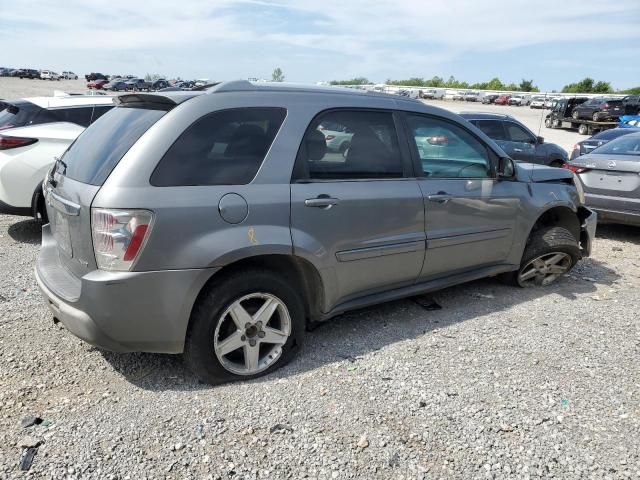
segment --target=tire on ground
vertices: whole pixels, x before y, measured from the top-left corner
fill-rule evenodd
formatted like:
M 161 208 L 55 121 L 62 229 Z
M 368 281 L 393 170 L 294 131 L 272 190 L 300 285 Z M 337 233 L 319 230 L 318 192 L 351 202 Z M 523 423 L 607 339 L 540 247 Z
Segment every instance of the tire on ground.
M 564 227 L 554 226 L 544 226 L 535 230 L 531 233 L 524 251 L 519 270 L 500 275 L 501 280 L 508 284 L 520 287 L 525 287 L 519 280 L 519 276 L 522 270 L 534 259 L 543 255 L 556 252 L 568 254 L 571 258 L 571 265 L 567 271 L 568 272 L 574 267 L 581 257 L 579 243 L 571 232 Z
M 185 341 L 184 360 L 192 372 L 206 383 L 217 384 L 235 380 L 251 379 L 268 374 L 288 363 L 301 346 L 305 330 L 305 310 L 301 296 L 283 277 L 269 270 L 259 269 L 243 269 L 224 276 L 207 287 L 202 293 L 193 309 Z M 217 325 L 223 313 L 233 302 L 246 295 L 257 292 L 275 295 L 286 305 L 291 319 L 291 333 L 287 341 L 282 347 L 282 353 L 279 359 L 263 371 L 252 375 L 241 375 L 233 373 L 224 368 L 218 359 L 214 350 L 214 337 Z

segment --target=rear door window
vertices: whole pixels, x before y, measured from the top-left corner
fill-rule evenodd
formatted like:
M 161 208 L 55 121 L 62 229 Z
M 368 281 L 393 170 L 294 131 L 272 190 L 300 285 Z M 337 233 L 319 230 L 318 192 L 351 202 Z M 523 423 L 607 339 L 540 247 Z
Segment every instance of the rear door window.
M 118 162 L 140 137 L 167 112 L 166 111 L 141 108 L 119 107 L 104 115 L 82 133 L 66 152 L 59 163 L 57 170 L 72 179 L 83 183 L 95 185 L 102 185 Z
M 489 137 L 495 140 L 508 140 L 503 126 L 503 122 L 495 120 L 477 120 L 473 122 L 482 131 Z
M 82 106 L 78 107 L 60 108 L 49 110 L 52 115 L 56 117 L 57 121 L 70 122 L 86 128 L 90 123 L 92 114 L 93 106 Z
M 92 114 L 91 123 L 95 122 L 96 120 L 109 111 L 114 107 L 111 105 L 106 105 L 104 106 L 94 106 Z
M 515 142 L 519 142 L 530 143 L 533 139 L 532 135 L 520 126 L 512 122 L 506 122 L 505 125 L 509 140 Z
M 361 111 L 339 110 L 324 113 L 315 118 L 307 130 L 297 160 L 295 178 L 300 179 L 337 180 L 391 178 L 399 178 L 404 176 L 403 160 L 399 147 L 397 134 L 392 112 L 384 111 Z
M 158 164 L 150 179 L 151 184 L 158 187 L 175 186 L 228 185 L 240 185 L 250 183 L 258 171 L 286 115 L 286 110 L 281 108 L 241 108 L 215 112 L 202 117 L 185 130 L 165 154 Z

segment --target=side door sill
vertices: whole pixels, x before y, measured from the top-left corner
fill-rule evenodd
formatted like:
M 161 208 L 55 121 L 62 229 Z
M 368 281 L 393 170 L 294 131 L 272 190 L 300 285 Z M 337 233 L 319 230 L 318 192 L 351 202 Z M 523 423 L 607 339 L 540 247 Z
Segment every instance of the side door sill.
M 511 271 L 517 269 L 518 265 L 504 264 L 483 267 L 465 272 L 447 276 L 408 286 L 373 294 L 361 296 L 347 301 L 337 305 L 330 311 L 320 315 L 317 321 L 324 321 L 348 311 L 359 309 L 395 300 L 422 294 L 438 290 L 452 286 Z

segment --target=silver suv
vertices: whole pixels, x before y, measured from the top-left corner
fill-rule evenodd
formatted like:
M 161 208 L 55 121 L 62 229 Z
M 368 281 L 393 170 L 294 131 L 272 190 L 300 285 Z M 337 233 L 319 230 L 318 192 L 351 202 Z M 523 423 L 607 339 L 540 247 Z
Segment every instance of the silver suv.
M 37 280 L 55 319 L 80 338 L 108 350 L 183 353 L 188 364 L 203 381 L 216 382 L 260 376 L 286 363 L 301 344 L 306 326 L 354 309 L 494 275 L 521 287 L 550 284 L 590 252 L 597 216 L 583 205 L 582 193 L 571 171 L 514 162 L 480 130 L 455 114 L 410 99 L 362 91 L 239 82 L 225 82 L 204 91 L 117 96 L 117 107 L 89 127 L 54 166 L 44 184 L 50 224 L 43 226 L 43 242 L 36 268 Z M 338 134 L 345 148 L 329 148 Z

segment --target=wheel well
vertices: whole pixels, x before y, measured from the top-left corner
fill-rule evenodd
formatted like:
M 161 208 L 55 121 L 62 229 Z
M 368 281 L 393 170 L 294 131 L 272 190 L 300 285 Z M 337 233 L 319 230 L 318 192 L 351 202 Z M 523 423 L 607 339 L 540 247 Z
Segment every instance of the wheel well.
M 321 278 L 315 267 L 309 262 L 299 257 L 291 255 L 273 254 L 249 257 L 232 263 L 225 266 L 211 277 L 202 288 L 196 299 L 195 306 L 203 294 L 214 285 L 224 281 L 224 278 L 240 270 L 246 270 L 254 268 L 268 270 L 282 276 L 299 290 L 302 296 L 307 322 L 313 322 L 319 318 L 324 298 L 324 291 Z
M 550 209 L 544 212 L 538 219 L 533 226 L 529 235 L 530 238 L 531 233 L 543 227 L 556 226 L 564 227 L 571 232 L 578 243 L 580 240 L 580 221 L 578 218 L 577 214 L 567 207 L 558 206 Z
M 31 206 L 32 216 L 37 219 L 42 219 L 46 224 L 47 218 L 47 214 L 44 195 L 40 184 L 33 193 Z M 39 213 L 42 217 L 37 217 Z

